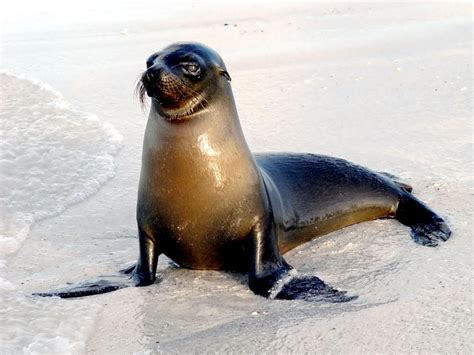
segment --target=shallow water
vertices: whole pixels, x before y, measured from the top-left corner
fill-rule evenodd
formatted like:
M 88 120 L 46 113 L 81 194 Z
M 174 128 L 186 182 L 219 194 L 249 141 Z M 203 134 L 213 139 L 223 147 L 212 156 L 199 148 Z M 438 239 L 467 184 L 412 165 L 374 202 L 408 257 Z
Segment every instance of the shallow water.
M 2 321 L 0 325 L 0 340 L 2 345 L 1 354 L 14 354 L 22 352 L 28 354 L 63 354 L 78 353 L 83 350 L 87 339 L 91 334 L 99 306 L 88 300 L 75 300 L 71 302 L 64 302 L 60 299 L 48 299 L 19 294 L 14 292 L 2 294 L 2 307 L 0 311 L 0 317 Z
M 60 94 L 47 85 L 34 80 L 16 76 L 2 71 L 0 77 L 2 104 L 0 111 L 0 120 L 2 139 L 0 145 L 0 195 L 2 210 L 0 249 L 2 254 L 9 254 L 17 251 L 31 224 L 35 221 L 58 214 L 70 205 L 79 202 L 97 191 L 108 180 L 115 175 L 113 157 L 120 148 L 122 137 L 110 124 L 103 124 L 93 115 L 75 110 L 64 100 Z
M 76 110 L 59 93 L 49 86 L 36 80 L 15 75 L 3 70 L 0 74 L 0 89 L 2 101 L 0 112 L 1 139 L 0 144 L 0 199 L 1 205 L 0 236 L 0 291 L 2 295 L 1 326 L 0 333 L 8 342 L 2 340 L 2 351 L 9 353 L 23 349 L 27 352 L 65 352 L 74 350 L 78 342 L 85 340 L 84 334 L 76 332 L 77 327 L 69 321 L 74 318 L 63 318 L 61 314 L 77 314 L 76 321 L 86 328 L 93 314 L 93 306 L 83 306 L 79 303 L 63 303 L 54 308 L 57 316 L 64 319 L 60 323 L 50 313 L 50 302 L 25 296 L 17 290 L 17 286 L 2 275 L 9 267 L 4 256 L 15 253 L 21 246 L 34 222 L 59 214 L 68 207 L 97 192 L 115 173 L 114 156 L 121 147 L 122 136 L 109 124 L 104 124 L 94 115 Z

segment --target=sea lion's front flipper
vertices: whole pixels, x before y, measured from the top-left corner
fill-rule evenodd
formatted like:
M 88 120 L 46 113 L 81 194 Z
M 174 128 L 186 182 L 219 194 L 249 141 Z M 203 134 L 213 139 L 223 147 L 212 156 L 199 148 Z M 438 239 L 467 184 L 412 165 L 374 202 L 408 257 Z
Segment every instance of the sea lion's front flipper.
M 119 271 L 120 273 L 125 274 L 130 274 L 134 272 L 136 268 L 137 263 L 133 263 L 128 266 L 125 267 Z
M 258 223 L 254 229 L 251 236 L 251 245 L 252 261 L 249 276 L 249 287 L 255 293 L 264 297 L 290 300 L 297 299 L 311 301 L 346 302 L 357 298 L 357 296 L 347 296 L 345 291 L 339 291 L 327 285 L 321 280 L 314 276 L 300 276 L 283 258 L 279 252 L 273 225 L 270 223 Z
M 62 288 L 54 291 L 34 293 L 35 296 L 68 298 L 81 297 L 106 293 L 128 287 L 135 286 L 139 287 L 153 284 L 156 279 L 156 272 L 158 257 L 161 253 L 157 246 L 155 239 L 139 228 L 140 254 L 137 263 L 120 270 L 120 274 L 98 277 L 94 279 Z
M 249 274 L 249 287 L 254 293 L 265 297 L 269 297 L 274 286 L 290 272 L 292 268 L 283 258 L 279 251 L 273 223 L 269 220 L 257 222 L 252 231 L 250 237 L 250 241 L 251 262 Z
M 323 301 L 335 303 L 346 302 L 356 299 L 358 296 L 351 296 L 347 295 L 347 291 L 341 291 L 333 288 L 317 277 L 315 276 L 293 276 L 289 275 L 289 277 L 280 281 L 281 284 L 277 284 L 270 297 L 278 299 L 292 300 L 296 299 L 308 301 Z
M 136 285 L 131 278 L 121 275 L 112 276 L 104 276 L 104 278 L 99 278 L 69 286 L 53 291 L 47 292 L 33 293 L 34 296 L 49 297 L 71 298 L 88 296 L 111 292 L 120 289 Z

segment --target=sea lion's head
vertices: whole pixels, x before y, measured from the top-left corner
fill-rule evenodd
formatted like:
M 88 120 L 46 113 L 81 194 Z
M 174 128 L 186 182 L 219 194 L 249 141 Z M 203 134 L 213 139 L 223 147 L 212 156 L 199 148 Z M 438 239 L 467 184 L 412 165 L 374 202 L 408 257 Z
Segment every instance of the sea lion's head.
M 145 93 L 152 99 L 152 106 L 161 116 L 170 121 L 181 121 L 190 119 L 196 113 L 206 108 L 219 88 L 219 80 L 230 81 L 230 77 L 220 56 L 210 48 L 198 43 L 177 43 L 169 46 L 160 51 L 153 54 L 146 61 L 147 68 L 142 75 L 137 86 L 137 92 L 142 105 L 145 98 Z

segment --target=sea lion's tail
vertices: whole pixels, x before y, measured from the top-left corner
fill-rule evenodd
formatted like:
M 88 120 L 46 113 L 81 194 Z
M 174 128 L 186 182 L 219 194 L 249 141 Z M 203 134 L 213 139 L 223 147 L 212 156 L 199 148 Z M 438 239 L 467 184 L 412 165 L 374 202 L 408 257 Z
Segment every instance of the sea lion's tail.
M 405 225 L 409 226 L 411 229 L 411 235 L 416 243 L 426 246 L 437 246 L 440 242 L 448 240 L 451 235 L 451 231 L 449 227 L 442 217 L 439 216 L 422 202 L 410 193 L 407 192 L 403 194 L 398 207 L 395 218 Z

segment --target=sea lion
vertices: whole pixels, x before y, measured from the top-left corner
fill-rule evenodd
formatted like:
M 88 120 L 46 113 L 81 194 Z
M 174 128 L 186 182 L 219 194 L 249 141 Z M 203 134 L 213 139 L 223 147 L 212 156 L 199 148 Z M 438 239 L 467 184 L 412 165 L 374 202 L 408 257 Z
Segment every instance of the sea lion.
M 451 233 L 445 221 L 412 195 L 410 186 L 398 181 L 390 174 L 378 173 L 338 158 L 311 154 L 252 154 L 242 132 L 230 84 L 231 80 L 222 58 L 213 50 L 199 43 L 176 43 L 148 57 L 147 67 L 140 80 L 137 90 L 142 103 L 146 93 L 151 99 L 151 108 L 145 132 L 137 208 L 139 255 L 137 264 L 125 271 L 136 287 L 155 283 L 158 256 L 163 253 L 183 268 L 248 272 L 249 287 L 255 293 L 266 297 L 290 299 L 299 298 L 313 299 L 324 293 L 337 302 L 352 299 L 325 284 L 316 277 L 302 277 L 295 273 L 282 254 L 316 237 L 356 223 L 382 218 L 393 218 L 410 227 L 414 241 L 425 246 L 435 246 L 449 238 Z M 123 282 L 101 280 L 42 295 L 68 297 L 107 292 L 126 286 Z

